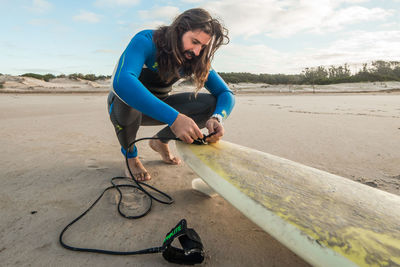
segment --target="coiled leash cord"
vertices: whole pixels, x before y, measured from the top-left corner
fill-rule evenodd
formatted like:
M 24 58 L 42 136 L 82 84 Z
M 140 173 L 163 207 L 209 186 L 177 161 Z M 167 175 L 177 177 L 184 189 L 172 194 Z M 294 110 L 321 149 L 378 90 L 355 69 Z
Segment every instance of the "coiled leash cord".
M 115 189 L 119 192 L 118 211 L 121 216 L 128 219 L 137 219 L 143 217 L 150 212 L 153 200 L 165 204 L 169 205 L 174 202 L 173 198 L 164 192 L 152 186 L 137 180 L 134 176 L 128 164 L 128 150 L 138 141 L 155 139 L 162 140 L 181 140 L 176 138 L 149 137 L 151 138 L 141 138 L 134 141 L 129 145 L 125 155 L 125 162 L 132 179 L 135 184 L 115 184 L 114 181 L 120 179 L 129 179 L 129 177 L 124 177 L 118 176 L 111 179 L 112 186 L 106 188 L 88 209 L 68 224 L 62 231 L 59 236 L 59 242 L 64 248 L 75 251 L 107 254 L 114 255 L 133 255 L 157 253 L 161 252 L 166 260 L 173 263 L 191 265 L 204 262 L 204 252 L 202 243 L 200 238 L 194 229 L 187 228 L 187 221 L 183 219 L 173 228 L 168 232 L 163 242 L 162 246 L 149 248 L 135 251 L 125 251 L 127 252 L 75 247 L 68 245 L 63 241 L 63 236 L 68 229 L 88 213 L 98 202 L 108 190 Z M 148 208 L 141 214 L 133 216 L 129 216 L 123 213 L 120 208 L 123 197 L 121 190 L 122 187 L 128 187 L 135 188 L 143 192 L 149 200 Z M 192 143 L 199 145 L 207 144 L 206 139 L 215 134 L 215 132 L 196 140 Z M 156 197 L 145 189 L 144 186 L 162 195 L 165 199 L 163 200 Z M 183 249 L 177 248 L 171 245 L 173 241 L 177 236 Z

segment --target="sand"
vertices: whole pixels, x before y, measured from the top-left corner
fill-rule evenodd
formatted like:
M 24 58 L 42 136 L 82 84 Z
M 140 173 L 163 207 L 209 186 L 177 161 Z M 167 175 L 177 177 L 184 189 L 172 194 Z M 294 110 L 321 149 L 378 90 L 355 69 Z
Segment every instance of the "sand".
M 168 266 L 161 255 L 129 256 L 112 256 L 73 252 L 62 248 L 58 242 L 58 236 L 63 227 L 88 207 L 109 183 L 110 178 L 123 174 L 123 158 L 120 153 L 118 143 L 106 112 L 106 94 L 50 94 L 0 94 L 0 141 L 1 145 L 0 168 L 0 203 L 1 209 L 0 226 L 0 261 L 2 266 Z M 250 147 L 314 167 L 400 195 L 400 94 L 390 94 L 290 95 L 239 95 L 232 115 L 225 123 L 225 140 Z M 191 190 L 191 181 L 197 177 L 186 165 L 170 166 L 161 162 L 160 157 L 144 142 L 138 145 L 141 159 L 152 175 L 151 184 L 171 195 L 176 200 L 173 205 L 167 206 L 155 203 L 149 215 L 139 220 L 130 221 L 116 215 L 115 192 L 108 192 L 93 211 L 66 233 L 66 241 L 74 245 L 117 250 L 133 250 L 161 245 L 164 235 L 182 218 L 186 218 L 189 226 L 195 228 L 203 240 L 206 252 L 205 266 L 308 266 L 305 262 L 251 222 L 221 197 L 208 198 Z M 159 127 L 141 127 L 139 137 L 152 136 Z

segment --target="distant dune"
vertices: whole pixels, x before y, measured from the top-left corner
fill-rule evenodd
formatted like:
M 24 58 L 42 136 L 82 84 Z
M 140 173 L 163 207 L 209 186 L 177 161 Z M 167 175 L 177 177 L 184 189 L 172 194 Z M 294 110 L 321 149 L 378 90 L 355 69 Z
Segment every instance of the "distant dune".
M 2 75 L 0 78 L 0 82 L 3 86 L 0 90 L 0 92 L 7 93 L 60 93 L 77 92 L 75 93 L 84 92 L 105 92 L 109 91 L 110 85 L 110 79 L 93 81 L 86 80 L 80 79 L 58 78 L 52 79 L 48 82 L 42 80 L 29 77 L 14 76 L 8 75 Z
M 54 78 L 47 82 L 42 80 L 29 77 L 25 77 L 8 75 L 0 75 L 0 93 L 104 93 L 110 90 L 111 79 L 91 81 L 78 78 L 77 79 L 63 78 Z M 367 82 L 365 83 L 347 83 L 324 85 L 273 85 L 261 83 L 241 83 L 229 84 L 229 87 L 237 94 L 270 94 L 281 93 L 285 94 L 302 93 L 362 93 L 385 92 L 400 92 L 400 82 Z M 174 92 L 193 91 L 195 88 L 186 82 L 179 82 L 174 85 Z
M 280 85 L 260 84 L 239 83 L 230 85 L 231 89 L 236 93 L 240 94 L 242 93 L 246 94 L 253 93 L 290 93 L 288 94 L 297 93 L 362 93 L 385 92 L 400 92 L 400 82 L 362 82 L 358 83 L 344 83 L 324 85 L 288 85 L 284 84 Z

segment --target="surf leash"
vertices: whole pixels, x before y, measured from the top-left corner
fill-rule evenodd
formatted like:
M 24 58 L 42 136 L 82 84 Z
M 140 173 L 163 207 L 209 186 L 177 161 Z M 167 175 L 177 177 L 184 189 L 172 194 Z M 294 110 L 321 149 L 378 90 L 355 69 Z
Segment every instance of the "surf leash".
M 144 254 L 161 253 L 166 260 L 172 263 L 188 265 L 192 265 L 202 263 L 204 259 L 204 254 L 203 245 L 199 236 L 195 230 L 191 228 L 187 228 L 187 223 L 185 219 L 180 220 L 178 224 L 168 232 L 161 246 L 133 251 L 117 251 L 98 249 L 77 247 L 66 244 L 63 239 L 65 232 L 74 224 L 87 214 L 100 200 L 106 192 L 111 189 L 116 189 L 119 195 L 119 198 L 117 206 L 119 214 L 123 217 L 129 219 L 138 219 L 143 217 L 149 213 L 151 209 L 153 200 L 168 205 L 174 202 L 173 198 L 164 192 L 144 182 L 138 181 L 133 174 L 128 163 L 128 151 L 136 142 L 153 139 L 164 140 L 173 140 L 182 141 L 177 138 L 149 137 L 137 139 L 130 144 L 126 150 L 125 158 L 126 165 L 132 178 L 128 177 L 117 176 L 111 179 L 111 186 L 105 188 L 98 198 L 94 201 L 92 205 L 80 215 L 68 224 L 61 232 L 59 236 L 59 241 L 62 247 L 73 251 L 99 253 L 113 255 L 137 255 Z M 147 197 L 149 203 L 147 208 L 143 213 L 133 216 L 127 215 L 121 211 L 121 203 L 123 198 L 123 194 L 120 188 L 134 188 L 144 193 Z M 193 144 L 200 145 L 207 144 L 207 138 L 215 134 L 214 132 L 200 139 L 194 140 Z M 134 183 L 126 184 L 117 184 L 113 182 L 116 180 L 122 180 L 131 179 Z M 182 248 L 171 246 L 175 238 L 178 238 Z M 161 195 L 165 199 L 161 199 L 148 191 L 149 189 Z

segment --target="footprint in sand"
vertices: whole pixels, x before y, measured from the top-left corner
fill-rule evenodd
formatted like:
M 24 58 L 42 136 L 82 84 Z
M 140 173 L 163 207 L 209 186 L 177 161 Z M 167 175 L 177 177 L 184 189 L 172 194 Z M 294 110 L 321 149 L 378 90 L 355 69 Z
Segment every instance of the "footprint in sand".
M 144 207 L 146 203 L 145 195 L 142 193 L 132 193 L 134 192 L 130 193 L 124 194 L 124 196 L 121 203 L 123 207 L 128 209 L 129 210 L 138 210 L 143 209 L 143 205 Z
M 88 167 L 86 168 L 92 169 L 96 169 L 100 167 L 97 164 L 97 160 L 95 159 L 87 159 L 86 161 L 85 159 L 85 165 Z
M 123 192 L 123 197 L 121 203 L 121 208 L 124 209 L 138 211 L 136 210 L 141 210 L 147 205 L 148 205 L 146 197 L 143 193 L 136 189 L 132 192 Z M 109 202 L 110 204 L 117 205 L 119 200 L 120 195 L 116 192 L 111 194 L 110 193 Z
M 101 167 L 98 163 L 96 159 L 90 158 L 92 159 L 89 159 L 85 160 L 85 164 L 88 169 L 101 170 L 107 169 L 107 167 Z

